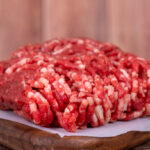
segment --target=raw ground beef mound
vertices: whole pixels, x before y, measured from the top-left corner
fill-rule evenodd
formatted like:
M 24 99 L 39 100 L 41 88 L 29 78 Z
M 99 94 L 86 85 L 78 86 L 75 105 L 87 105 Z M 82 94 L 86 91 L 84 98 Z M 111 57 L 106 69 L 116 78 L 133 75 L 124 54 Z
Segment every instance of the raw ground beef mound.
M 88 127 L 94 127 L 101 126 L 109 122 L 113 122 L 117 120 L 129 120 L 140 117 L 150 115 L 150 61 L 144 59 L 122 51 L 116 46 L 112 44 L 81 38 L 74 38 L 70 39 L 57 39 L 48 41 L 42 44 L 28 45 L 20 48 L 14 52 L 9 60 L 3 61 L 0 62 L 0 109 L 5 110 L 12 110 L 19 115 L 39 125 L 49 127 L 62 127 L 68 131 L 75 132 L 77 128 L 81 129 Z

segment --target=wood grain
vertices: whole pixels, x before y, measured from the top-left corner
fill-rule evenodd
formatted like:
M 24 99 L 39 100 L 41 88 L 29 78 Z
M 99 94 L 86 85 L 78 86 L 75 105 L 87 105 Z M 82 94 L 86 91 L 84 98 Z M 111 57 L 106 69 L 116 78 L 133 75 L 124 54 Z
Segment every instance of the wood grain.
M 88 37 L 101 40 L 103 41 L 106 40 L 107 34 L 107 26 L 105 10 L 105 5 L 106 1 L 104 0 L 83 0 L 79 1 L 71 0 L 44 0 L 42 4 L 42 32 L 42 39 L 45 40 L 52 38 L 59 37 Z
M 11 150 L 11 149 L 5 146 L 0 144 L 0 150 Z
M 22 1 L 18 0 L 11 0 L 10 2 L 2 0 L 0 0 L 0 59 L 8 58 L 13 50 L 25 44 L 44 41 L 52 38 L 59 37 L 88 37 L 99 40 L 104 41 L 108 41 L 113 43 L 121 47 L 126 51 L 131 52 L 143 57 L 150 59 L 149 41 L 150 37 L 150 21 L 149 12 L 150 0 L 127 0 L 123 1 L 119 0 L 111 1 L 113 0 L 83 0 L 79 1 L 71 0 L 31 0 Z
M 0 0 L 0 59 L 3 59 L 8 58 L 13 50 L 18 48 L 19 47 L 29 43 L 40 42 L 41 26 L 40 22 L 41 17 L 40 6 L 40 0 L 27 0 L 23 1 L 17 0 L 6 1 L 4 0 Z
M 146 142 L 140 146 L 139 146 L 133 149 L 136 150 L 149 150 L 150 148 L 150 141 Z
M 73 136 L 68 137 L 66 136 L 62 138 L 55 134 L 51 134 L 31 127 L 18 123 L 0 119 L 0 143 L 7 146 L 8 147 L 15 150 L 28 150 L 32 149 L 45 150 L 64 150 L 62 149 L 69 150 L 85 150 L 83 149 L 90 150 L 99 150 L 97 149 L 106 150 L 126 150 L 130 148 L 132 148 L 143 143 L 144 142 L 148 140 L 150 140 L 150 132 L 138 132 L 134 131 L 114 137 L 108 138 L 85 137 Z
M 118 45 L 124 49 L 126 51 L 134 53 L 138 55 L 139 56 L 144 57 L 148 59 L 150 59 L 150 45 L 149 41 L 150 37 L 150 22 L 149 11 L 150 1 L 148 0 L 128 0 L 122 1 L 118 0 L 114 1 L 108 0 L 108 14 L 107 12 L 108 18 L 108 23 L 109 27 L 108 28 L 109 32 L 108 41 L 110 41 Z

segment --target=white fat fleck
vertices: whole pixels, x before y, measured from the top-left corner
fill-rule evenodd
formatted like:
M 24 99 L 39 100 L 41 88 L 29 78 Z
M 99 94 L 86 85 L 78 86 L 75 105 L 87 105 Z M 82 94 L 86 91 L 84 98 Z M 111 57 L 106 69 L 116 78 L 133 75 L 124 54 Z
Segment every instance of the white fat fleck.
M 98 126 L 98 120 L 96 114 L 94 113 L 92 117 L 92 120 L 94 124 L 94 126 Z
M 121 73 L 120 77 L 123 78 L 124 77 Z
M 92 97 L 87 97 L 87 98 L 89 105 L 93 105 L 94 103 L 94 101 Z
M 119 83 L 123 86 L 121 87 L 125 87 L 125 83 L 123 82 Z
M 13 72 L 13 68 L 12 67 L 8 68 L 5 72 L 8 74 L 11 74 Z
M 103 123 L 104 121 L 103 109 L 101 105 L 99 105 L 95 107 L 95 113 L 98 119 Z
M 78 87 L 78 84 L 77 83 L 73 83 L 72 86 L 72 88 Z
M 39 86 L 39 82 L 35 81 L 34 84 L 35 87 L 38 87 Z
M 54 51 L 52 54 L 54 55 L 62 53 L 64 50 L 65 49 L 59 49 L 61 50 Z
M 70 111 L 67 107 L 65 110 L 65 113 L 70 113 Z
M 40 60 L 37 62 L 37 65 L 41 65 L 43 62 L 44 61 Z
M 117 101 L 118 97 L 118 92 L 115 92 L 115 98 Z
M 111 118 L 111 110 L 109 108 L 107 112 L 106 110 L 106 116 L 105 123 L 106 123 L 110 122 Z
M 131 98 L 130 94 L 126 94 L 124 98 L 126 102 L 129 102 Z
M 105 90 L 107 90 L 107 86 L 105 84 L 104 89 Z
M 52 86 L 48 85 L 44 88 L 47 93 L 49 93 L 51 91 L 51 87 Z
M 116 61 L 114 61 L 113 64 L 117 66 L 120 64 Z
M 83 99 L 80 106 L 79 111 L 79 113 L 84 113 L 86 109 L 86 108 L 88 105 L 88 100 L 84 99 Z
M 79 92 L 85 92 L 87 91 L 83 88 L 78 89 L 81 91 Z
M 78 44 L 83 44 L 84 42 L 84 41 L 80 39 L 78 40 L 77 41 Z
M 70 44 L 68 44 L 64 47 L 67 48 L 71 48 L 72 45 Z
M 113 81 L 117 81 L 117 80 L 114 76 L 111 80 L 113 83 Z
M 56 62 L 56 60 L 54 58 L 50 57 L 48 58 L 47 58 L 49 62 Z M 50 66 L 54 66 L 54 64 L 49 64 L 51 65 L 47 65 Z
M 81 64 L 83 63 L 79 60 L 77 60 L 76 62 L 77 64 Z
M 21 60 L 17 63 L 20 65 L 22 65 L 26 64 L 29 60 L 28 58 L 25 58 Z
M 35 93 L 35 97 L 40 98 L 41 101 L 45 103 L 46 102 L 48 101 L 39 93 Z
M 50 68 L 48 68 L 48 70 L 50 73 L 54 73 L 54 69 Z
M 120 70 L 124 75 L 126 78 L 129 78 L 129 74 L 125 71 L 127 70 L 121 69 Z
M 22 81 L 21 83 L 24 87 L 26 85 L 25 82 L 26 81 Z
M 88 104 L 88 101 L 85 99 L 83 99 L 82 104 L 82 106 L 83 104 L 85 108 Z
M 133 80 L 133 87 L 138 88 L 138 81 L 137 80 Z
M 119 106 L 118 104 L 119 111 L 122 111 L 124 107 L 124 99 L 122 98 L 120 99 L 119 100 Z
M 44 57 L 42 55 L 38 54 L 34 56 L 34 58 L 39 59 L 44 59 Z
M 55 81 L 51 84 L 56 88 L 57 88 L 57 81 Z
M 86 81 L 84 80 L 89 80 L 88 77 L 88 75 L 87 77 L 84 73 L 82 76 L 82 80 L 83 80 Z
M 71 90 L 67 84 L 64 84 L 64 88 L 65 92 L 67 95 L 71 95 Z
M 52 54 L 54 55 L 62 53 L 62 52 L 67 50 L 67 49 L 71 48 L 71 44 L 66 45 L 64 48 L 63 48 L 53 52 Z
M 150 69 L 148 69 L 147 72 L 147 76 L 150 77 Z
M 15 55 L 17 55 L 17 57 L 21 57 L 22 53 L 23 52 L 19 52 Z
M 70 111 L 73 111 L 73 106 L 71 105 L 69 105 L 68 108 Z
M 17 72 L 21 71 L 21 68 L 19 68 L 15 71 Z
M 75 97 L 70 98 L 69 100 L 71 103 L 76 102 L 77 102 L 81 103 L 82 99 L 79 99 Z
M 126 114 L 125 113 L 121 113 L 118 118 L 118 119 L 122 119 L 121 120 L 126 118 Z
M 135 100 L 137 93 L 132 92 L 131 94 L 131 98 L 134 100 Z
M 77 73 L 75 72 L 73 72 L 72 75 L 73 78 L 77 76 Z
M 28 92 L 27 96 L 29 97 L 27 98 L 31 98 L 35 96 L 34 95 L 32 92 Z
M 128 56 L 128 60 L 132 60 L 134 58 L 130 56 L 129 58 Z
M 80 69 L 85 69 L 85 65 L 83 64 L 81 64 L 77 67 Z
M 139 92 L 143 95 L 144 94 L 145 96 L 143 89 L 143 87 L 141 86 L 139 86 Z
M 57 86 L 61 89 L 62 87 L 62 85 Z
M 84 97 L 86 95 L 85 92 L 79 92 L 78 96 L 79 94 L 79 97 Z
M 48 80 L 44 78 L 40 78 L 39 81 L 42 82 L 45 86 L 50 83 L 49 82 Z
M 130 94 L 126 94 L 124 97 L 124 109 L 122 110 L 126 111 L 127 109 L 128 104 L 130 100 Z
M 96 48 L 95 48 L 92 50 L 96 53 L 98 53 L 100 51 Z
M 108 102 L 108 107 L 112 107 L 112 104 L 108 96 L 106 94 L 107 104 Z
M 128 91 L 128 87 L 124 87 L 124 90 Z
M 135 111 L 133 114 L 133 117 L 136 118 L 140 117 L 142 115 L 143 111 L 143 110 L 139 111 Z
M 54 64 L 50 64 L 49 63 L 48 68 L 54 67 Z M 50 59 L 50 58 L 49 57 L 49 59 Z
M 132 72 L 132 76 L 135 77 L 137 77 L 137 73 L 136 72 Z
M 101 99 L 97 97 L 95 98 L 95 102 L 98 106 L 101 102 Z
M 86 81 L 85 83 L 85 87 L 88 89 L 91 89 L 92 88 L 90 82 Z
M 65 83 L 63 78 L 60 78 L 58 82 L 61 84 L 64 84 Z
M 58 40 L 53 40 L 48 43 L 45 43 L 46 46 L 50 46 L 56 43 L 58 44 L 60 41 Z
M 108 96 L 112 95 L 114 92 L 114 87 L 110 85 L 107 86 L 108 92 Z
M 29 104 L 29 105 L 31 113 L 38 111 L 37 110 L 36 104 L 32 103 Z
M 121 61 L 124 61 L 125 59 L 126 58 L 121 58 Z
M 46 73 L 47 72 L 47 68 L 43 67 L 45 68 L 43 68 L 40 70 L 42 73 Z

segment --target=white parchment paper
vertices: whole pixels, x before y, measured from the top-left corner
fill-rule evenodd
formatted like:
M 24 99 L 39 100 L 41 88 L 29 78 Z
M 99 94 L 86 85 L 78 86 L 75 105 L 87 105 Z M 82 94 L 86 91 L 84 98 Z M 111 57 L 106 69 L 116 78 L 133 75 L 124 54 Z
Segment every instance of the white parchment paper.
M 1 111 L 0 109 L 0 118 L 3 119 L 9 120 L 17 122 L 42 130 L 52 133 L 55 133 L 62 137 L 65 136 L 86 136 L 103 137 L 111 137 L 119 135 L 127 132 L 130 131 L 136 130 L 137 131 L 150 131 L 150 117 L 136 119 L 134 120 L 123 122 L 119 121 L 112 123 L 107 124 L 104 126 L 99 127 L 95 128 L 89 128 L 82 130 L 77 130 L 77 132 L 76 133 L 72 133 L 68 132 L 61 128 L 49 128 L 41 127 L 32 123 L 17 115 L 10 111 Z

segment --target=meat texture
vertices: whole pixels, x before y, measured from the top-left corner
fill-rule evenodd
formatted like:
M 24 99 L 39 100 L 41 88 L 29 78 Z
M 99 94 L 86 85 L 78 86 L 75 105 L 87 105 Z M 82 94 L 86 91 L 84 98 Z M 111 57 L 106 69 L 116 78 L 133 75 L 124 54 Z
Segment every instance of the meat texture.
M 9 60 L 3 61 L 0 62 L 0 109 L 5 110 L 12 110 L 19 115 L 39 125 L 49 127 L 62 127 L 68 131 L 75 132 L 77 128 L 82 129 L 88 127 L 98 127 L 110 122 L 120 120 L 124 121 L 133 119 L 144 116 L 150 115 L 150 61 L 144 59 L 122 51 L 115 45 L 84 38 L 74 38 L 70 39 L 57 39 L 48 41 L 42 44 L 28 45 L 20 48 L 14 52 Z

